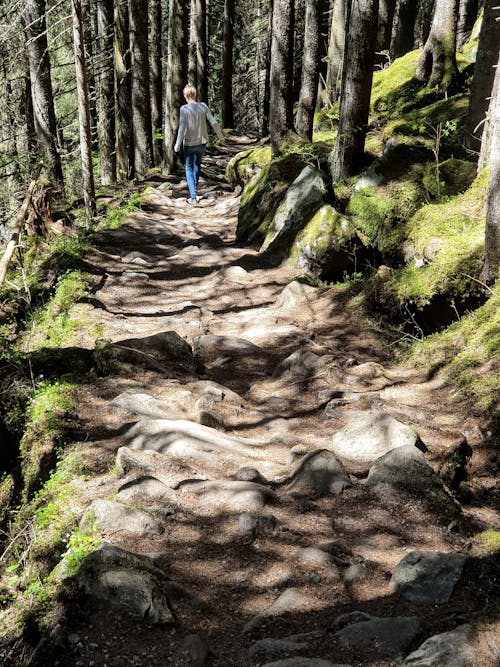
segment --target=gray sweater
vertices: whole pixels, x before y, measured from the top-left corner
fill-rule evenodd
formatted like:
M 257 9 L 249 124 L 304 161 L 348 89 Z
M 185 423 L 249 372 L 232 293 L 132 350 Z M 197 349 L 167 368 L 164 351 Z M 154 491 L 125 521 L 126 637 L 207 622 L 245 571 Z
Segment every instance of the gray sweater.
M 205 103 L 194 102 L 182 106 L 180 110 L 180 119 L 178 132 L 174 150 L 179 151 L 182 144 L 186 146 L 196 146 L 208 143 L 207 119 L 216 132 L 219 139 L 223 139 L 223 134 L 208 107 Z

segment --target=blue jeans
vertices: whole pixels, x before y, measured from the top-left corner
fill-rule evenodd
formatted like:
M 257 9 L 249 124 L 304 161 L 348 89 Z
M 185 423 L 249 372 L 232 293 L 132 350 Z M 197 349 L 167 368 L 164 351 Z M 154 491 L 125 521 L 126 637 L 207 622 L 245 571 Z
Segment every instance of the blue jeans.
M 190 197 L 194 199 L 197 195 L 197 189 L 202 159 L 205 152 L 205 144 L 193 146 L 184 146 L 185 166 L 185 171 Z

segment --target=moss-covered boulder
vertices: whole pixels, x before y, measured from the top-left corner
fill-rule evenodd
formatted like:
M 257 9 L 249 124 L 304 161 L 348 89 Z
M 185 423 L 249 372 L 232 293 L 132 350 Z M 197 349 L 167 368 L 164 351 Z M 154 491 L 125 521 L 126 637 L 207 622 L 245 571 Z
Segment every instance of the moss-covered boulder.
M 325 176 L 318 170 L 308 165 L 304 168 L 290 186 L 278 207 L 269 226 L 263 243 L 261 247 L 261 252 L 267 251 L 279 256 L 286 255 L 297 235 L 325 202 L 324 198 L 327 193 L 327 186 Z
M 226 168 L 226 179 L 234 186 L 239 186 L 243 187 L 248 182 L 265 167 L 267 167 L 271 161 L 271 147 L 268 145 L 263 145 L 237 154 L 228 164 Z
M 304 272 L 321 278 L 326 274 L 329 280 L 339 280 L 346 272 L 350 273 L 353 268 L 354 249 L 358 243 L 358 239 L 354 226 L 346 216 L 339 214 L 330 204 L 324 204 L 307 223 L 303 230 L 298 234 L 292 247 L 288 264 Z
M 451 158 L 438 165 L 435 164 L 429 165 L 423 178 L 423 183 L 427 193 L 430 197 L 434 198 L 454 196 L 465 192 L 470 186 L 476 177 L 477 171 L 477 164 L 455 158 Z
M 283 198 L 289 186 L 295 179 L 304 167 L 304 163 L 300 157 L 294 154 L 290 154 L 273 160 L 254 175 L 245 186 L 241 198 L 236 235 L 238 240 L 254 242 L 259 245 L 263 242 L 267 232 L 267 228 L 270 223 L 279 204 Z

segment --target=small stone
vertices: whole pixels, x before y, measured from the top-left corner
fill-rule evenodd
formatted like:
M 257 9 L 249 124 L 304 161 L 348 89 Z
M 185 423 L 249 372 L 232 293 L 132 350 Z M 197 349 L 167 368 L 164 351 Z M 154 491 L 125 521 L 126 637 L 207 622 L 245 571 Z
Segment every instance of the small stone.
M 344 582 L 349 583 L 356 581 L 362 581 L 367 579 L 369 575 L 368 569 L 365 565 L 361 564 L 353 564 L 346 569 L 343 576 Z
M 219 414 L 212 410 L 202 410 L 199 415 L 199 423 L 206 426 L 222 431 L 226 430 L 224 422 L 222 418 Z
M 269 481 L 255 468 L 249 466 L 245 466 L 240 468 L 237 472 L 235 476 L 236 480 L 243 481 L 252 482 L 264 485 L 268 485 Z

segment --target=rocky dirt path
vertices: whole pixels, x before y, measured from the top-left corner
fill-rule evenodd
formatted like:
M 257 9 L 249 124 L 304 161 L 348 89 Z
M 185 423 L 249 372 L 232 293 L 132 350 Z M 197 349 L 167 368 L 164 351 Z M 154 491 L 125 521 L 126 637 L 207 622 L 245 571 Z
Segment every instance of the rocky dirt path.
M 348 311 L 341 293 L 297 282 L 289 269 L 267 265 L 254 252 L 234 243 L 239 201 L 222 177 L 226 159 L 246 145 L 234 137 L 221 157 L 208 156 L 200 191 L 205 197 L 197 208 L 185 205 L 185 185 L 171 180 L 154 184 L 145 206 L 120 229 L 101 234 L 91 261 L 103 278 L 86 315 L 115 346 L 121 369 L 80 390 L 74 446 L 84 455 L 89 475 L 76 482 L 84 511 L 82 528 L 99 531 L 105 542 L 86 562 L 66 593 L 64 631 L 67 650 L 61 664 L 80 667 L 277 665 L 284 666 L 494 665 L 499 655 L 491 619 L 481 616 L 493 591 L 494 563 L 468 554 L 471 524 L 451 500 L 435 471 L 457 447 L 457 437 L 467 429 L 469 444 L 481 437 L 478 424 L 455 413 L 449 390 L 392 367 L 382 343 Z M 447 632 L 408 658 L 426 639 Z M 492 513 L 474 518 L 491 526 Z

